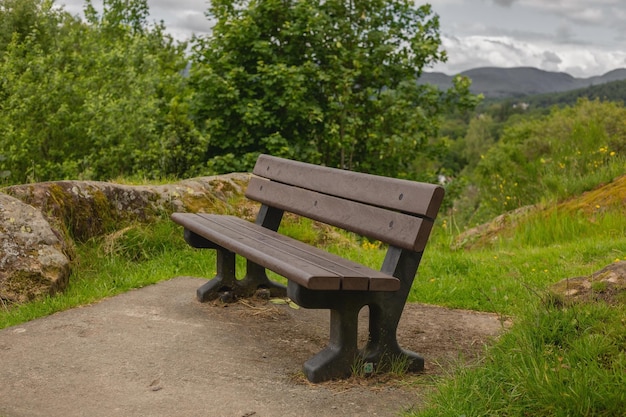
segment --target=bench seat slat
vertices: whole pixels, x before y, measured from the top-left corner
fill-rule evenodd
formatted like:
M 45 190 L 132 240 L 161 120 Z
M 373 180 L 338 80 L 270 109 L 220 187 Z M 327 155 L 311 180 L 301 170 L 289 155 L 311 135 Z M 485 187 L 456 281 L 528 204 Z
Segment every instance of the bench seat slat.
M 199 235 L 262 266 L 288 278 L 310 289 L 339 290 L 362 290 L 393 291 L 398 290 L 400 283 L 397 278 L 342 258 L 257 225 L 233 216 L 203 214 L 175 213 L 172 219 L 194 233 Z
M 286 236 L 282 235 L 235 217 L 208 215 L 201 214 L 202 219 L 216 221 L 236 234 L 244 233 L 247 238 L 264 247 L 266 255 L 268 252 L 274 256 L 284 256 L 305 262 L 305 266 L 314 265 L 312 273 L 320 267 L 327 274 L 340 277 L 340 289 L 361 290 L 369 290 L 369 275 L 375 275 L 383 278 L 387 276 L 377 271 L 370 271 L 365 267 L 359 264 L 352 264 L 343 259 L 317 249 Z
M 399 247 L 415 251 L 420 251 L 424 249 L 433 224 L 431 220 L 393 211 L 300 188 L 273 181 L 269 181 L 258 177 L 252 177 L 247 188 L 246 195 L 253 200 L 335 226 Z

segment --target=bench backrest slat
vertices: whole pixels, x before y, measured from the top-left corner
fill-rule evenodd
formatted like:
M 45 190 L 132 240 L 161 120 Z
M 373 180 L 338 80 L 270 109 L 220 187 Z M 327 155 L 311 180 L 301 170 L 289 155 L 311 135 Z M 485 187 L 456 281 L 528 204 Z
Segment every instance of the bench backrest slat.
M 390 178 L 326 167 L 274 157 L 267 155 L 260 155 L 253 171 L 255 175 L 279 182 L 363 203 L 434 219 L 436 216 L 444 196 L 444 189 L 437 185 Z
M 443 189 L 435 185 L 394 179 L 324 167 L 262 155 L 258 160 L 253 173 L 258 176 L 251 179 L 246 192 L 248 198 L 276 208 L 301 215 L 403 248 L 415 251 L 422 251 L 426 244 L 437 212 L 443 198 Z

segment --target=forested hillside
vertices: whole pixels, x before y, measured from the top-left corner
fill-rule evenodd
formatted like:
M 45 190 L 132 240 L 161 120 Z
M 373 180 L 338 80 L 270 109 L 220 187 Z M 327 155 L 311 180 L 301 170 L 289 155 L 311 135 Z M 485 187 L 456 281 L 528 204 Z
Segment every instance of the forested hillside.
M 104 11 L 97 12 L 90 0 L 85 1 L 85 19 L 70 15 L 54 3 L 41 0 L 0 0 L 0 174 L 3 185 L 61 179 L 147 179 L 178 178 L 249 170 L 259 152 L 377 174 L 445 183 L 448 190 L 446 208 L 459 211 L 463 224 L 471 224 L 517 207 L 576 194 L 624 173 L 626 114 L 622 104 L 610 101 L 623 89 L 624 81 L 594 87 L 593 101 L 570 102 L 565 108 L 536 110 L 535 104 L 511 102 L 486 102 L 477 108 L 480 98 L 469 93 L 470 79 L 457 76 L 447 91 L 414 82 L 426 65 L 446 59 L 439 36 L 438 18 L 429 7 L 398 0 L 385 3 L 366 1 L 353 6 L 337 1 L 306 0 L 287 7 L 279 0 L 258 2 L 212 1 L 206 16 L 216 21 L 212 36 L 192 39 L 189 45 L 173 41 L 162 25 L 148 23 L 149 9 L 146 0 L 104 0 Z
M 626 102 L 626 80 L 619 80 L 602 84 L 556 94 L 545 94 L 528 97 L 523 99 L 531 108 L 544 108 L 554 106 L 558 106 L 575 105 L 580 98 L 585 98 L 591 100 L 599 99 L 605 101 Z
M 499 68 L 489 67 L 482 67 L 461 72 L 460 75 L 469 77 L 472 81 L 471 93 L 480 94 L 493 99 L 514 98 L 518 99 L 532 95 L 552 94 L 580 89 L 626 79 L 626 68 L 612 70 L 602 75 L 585 78 L 576 78 L 566 73 L 545 71 L 537 68 L 527 67 Z M 421 83 L 430 83 L 442 88 L 448 88 L 452 83 L 454 77 L 441 73 L 434 73 L 424 72 L 418 81 Z

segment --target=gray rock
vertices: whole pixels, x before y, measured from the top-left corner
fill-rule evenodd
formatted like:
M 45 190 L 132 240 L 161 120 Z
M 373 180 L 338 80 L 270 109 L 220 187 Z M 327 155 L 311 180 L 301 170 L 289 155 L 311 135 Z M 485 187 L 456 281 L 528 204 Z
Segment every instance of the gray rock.
M 0 298 L 3 302 L 16 303 L 25 302 L 44 295 L 53 294 L 64 289 L 68 283 L 70 271 L 70 260 L 67 254 L 67 246 L 58 233 L 53 230 L 49 223 L 43 216 L 40 211 L 8 195 L 0 194 Z
M 158 185 L 131 185 L 92 181 L 57 181 L 13 186 L 5 188 L 3 192 L 16 198 L 41 210 L 46 218 L 59 230 L 66 230 L 72 239 L 83 242 L 93 237 L 113 232 L 132 222 L 147 222 L 158 216 L 167 215 L 172 212 L 223 212 L 231 210 L 227 201 L 234 196 L 243 194 L 250 175 L 234 173 L 228 175 L 194 178 L 172 184 Z M 246 217 L 244 212 L 241 217 Z
M 558 296 L 566 303 L 578 302 L 603 301 L 612 304 L 622 304 L 626 303 L 626 261 L 617 261 L 588 276 L 569 278 L 558 282 L 552 285 L 550 289 L 552 293 Z
M 234 207 L 229 204 L 231 199 L 242 195 L 251 174 L 234 174 L 196 178 L 165 185 L 131 185 L 92 181 L 58 181 L 11 186 L 3 189 L 0 195 L 0 301 L 12 303 L 22 303 L 46 294 L 53 294 L 67 287 L 74 242 L 83 242 L 93 237 L 112 233 L 136 222 L 148 222 L 176 211 L 205 212 L 228 212 L 243 217 L 254 218 L 257 205 L 238 204 Z

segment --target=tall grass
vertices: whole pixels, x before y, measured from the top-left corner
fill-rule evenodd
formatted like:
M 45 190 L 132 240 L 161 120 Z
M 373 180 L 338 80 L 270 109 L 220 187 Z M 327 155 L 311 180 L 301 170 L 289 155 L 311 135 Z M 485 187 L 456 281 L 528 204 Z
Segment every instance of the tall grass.
M 504 315 L 514 314 L 518 306 L 536 302 L 535 292 L 541 292 L 551 284 L 569 277 L 587 275 L 617 260 L 626 260 L 626 218 L 618 207 L 601 213 L 592 221 L 580 214 L 569 214 L 556 211 L 539 211 L 528 215 L 515 226 L 504 229 L 487 244 L 471 250 L 451 250 L 450 245 L 458 233 L 447 226 L 452 223 L 448 218 L 441 221 L 427 247 L 410 295 L 410 300 L 453 307 L 495 312 Z
M 626 309 L 625 305 L 610 307 L 603 304 L 578 305 L 566 308 L 545 302 L 532 304 L 522 310 L 514 327 L 500 338 L 496 345 L 489 349 L 481 364 L 473 367 L 460 367 L 440 384 L 435 395 L 428 400 L 425 409 L 406 415 L 424 417 L 501 416 L 622 416 L 626 410 L 626 330 L 624 324 Z
M 424 269 L 434 277 L 430 280 L 419 280 L 413 288 L 415 298 L 453 306 L 468 305 L 473 298 L 476 304 L 489 307 L 483 309 L 512 315 L 514 324 L 496 343 L 485 351 L 482 362 L 473 365 L 461 364 L 438 384 L 435 392 L 420 410 L 405 414 L 412 417 L 449 416 L 626 416 L 626 305 L 601 303 L 565 304 L 545 290 L 550 284 L 565 278 L 587 275 L 615 261 L 626 260 L 626 219 L 620 207 L 609 207 L 590 217 L 580 212 L 554 209 L 532 213 L 479 249 L 457 252 L 446 251 L 442 243 L 450 240 L 444 228 L 440 228 Z M 434 293 L 429 285 L 439 287 Z
M 537 247 L 543 247 L 560 244 L 564 242 L 571 242 L 573 237 L 577 240 L 582 239 L 605 240 L 609 242 L 616 242 L 626 235 L 626 223 L 624 219 L 624 214 L 619 211 L 604 212 L 592 217 L 582 213 L 570 213 L 553 209 L 530 216 L 523 220 L 514 228 L 506 233 L 512 241 L 511 245 L 530 248 Z
M 409 296 L 409 301 L 428 303 L 457 308 L 494 312 L 504 315 L 514 315 L 516 307 L 533 301 L 533 291 L 541 291 L 551 284 L 564 278 L 588 274 L 618 259 L 626 260 L 626 218 L 617 211 L 609 211 L 595 223 L 579 225 L 583 220 L 575 216 L 545 215 L 540 213 L 526 220 L 515 228 L 513 233 L 507 233 L 487 247 L 473 250 L 451 250 L 449 244 L 455 233 L 440 223 L 435 229 L 426 250 Z M 153 224 L 145 225 L 134 225 L 78 246 L 69 287 L 64 293 L 21 306 L 9 308 L 0 306 L 0 328 L 110 296 L 180 275 L 189 275 L 211 278 L 215 272 L 215 255 L 213 251 L 192 249 L 182 239 L 182 229 L 166 218 Z M 282 232 L 314 244 L 326 246 L 328 250 L 374 268 L 381 268 L 386 249 L 377 244 L 330 228 L 320 227 L 309 220 L 296 217 L 288 217 L 281 228 Z M 244 259 L 238 259 L 238 270 L 240 278 L 244 271 Z M 284 283 L 284 279 L 273 274 L 272 278 Z

